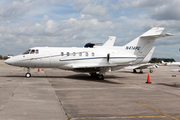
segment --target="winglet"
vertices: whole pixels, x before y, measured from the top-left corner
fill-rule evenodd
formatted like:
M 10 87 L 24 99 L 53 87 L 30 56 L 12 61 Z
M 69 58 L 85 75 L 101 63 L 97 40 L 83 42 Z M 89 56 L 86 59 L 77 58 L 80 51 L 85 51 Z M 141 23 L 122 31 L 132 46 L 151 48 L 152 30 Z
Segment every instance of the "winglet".
M 114 44 L 116 37 L 114 36 L 109 36 L 109 39 L 102 45 L 105 47 L 112 47 Z

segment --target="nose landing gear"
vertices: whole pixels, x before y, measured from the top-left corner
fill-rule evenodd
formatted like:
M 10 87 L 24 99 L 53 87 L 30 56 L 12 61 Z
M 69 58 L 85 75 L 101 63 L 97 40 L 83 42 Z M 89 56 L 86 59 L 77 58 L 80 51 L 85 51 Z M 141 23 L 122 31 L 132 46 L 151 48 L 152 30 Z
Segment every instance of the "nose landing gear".
M 31 76 L 30 72 L 30 68 L 28 66 L 27 70 L 27 74 L 26 72 L 25 77 L 30 78 Z

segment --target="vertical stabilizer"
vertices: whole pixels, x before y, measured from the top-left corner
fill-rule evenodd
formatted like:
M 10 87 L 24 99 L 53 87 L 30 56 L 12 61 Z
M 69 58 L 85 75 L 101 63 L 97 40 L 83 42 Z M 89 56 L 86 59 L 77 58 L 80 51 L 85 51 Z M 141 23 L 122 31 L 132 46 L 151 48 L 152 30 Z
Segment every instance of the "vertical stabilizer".
M 112 47 L 114 44 L 116 37 L 114 36 L 109 36 L 109 39 L 102 45 L 105 47 Z
M 157 27 L 153 27 L 153 28 L 143 34 L 135 39 L 124 46 L 124 48 L 126 51 L 127 52 L 138 56 L 145 57 L 147 53 L 148 53 L 156 39 L 161 37 L 165 37 L 167 35 L 162 36 L 161 34 L 164 29 L 165 28 Z

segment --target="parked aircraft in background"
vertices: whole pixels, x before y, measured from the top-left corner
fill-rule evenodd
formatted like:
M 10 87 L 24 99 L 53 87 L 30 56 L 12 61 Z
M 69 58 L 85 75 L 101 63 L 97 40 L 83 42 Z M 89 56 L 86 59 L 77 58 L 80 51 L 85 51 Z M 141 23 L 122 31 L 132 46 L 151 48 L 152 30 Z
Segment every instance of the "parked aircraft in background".
M 152 48 L 144 59 L 143 63 L 147 63 L 145 64 L 141 64 L 130 66 L 124 68 L 127 69 L 133 69 L 133 72 L 136 73 L 138 72 L 135 70 L 140 69 L 140 73 L 143 73 L 143 70 L 141 69 L 149 69 L 151 74 L 153 71 L 152 69 L 154 69 L 158 68 L 158 65 L 149 63 L 146 62 L 149 62 L 151 58 L 154 51 L 155 47 L 152 47 Z
M 151 69 L 155 69 L 159 67 L 159 66 L 155 64 L 148 63 L 146 64 L 135 65 L 131 66 L 125 67 L 125 69 L 133 69 L 133 72 L 136 73 L 138 72 L 135 70 L 140 69 L 140 72 L 138 73 L 143 73 L 142 69 L 149 69 L 150 74 L 151 73 L 154 71 Z
M 104 79 L 104 75 L 106 71 L 107 72 L 114 71 L 125 67 L 134 65 L 139 64 L 147 63 L 146 57 L 156 39 L 161 37 L 174 36 L 171 34 L 161 34 L 164 29 L 159 27 L 154 27 L 140 36 L 130 42 L 124 46 L 113 46 L 115 41 L 116 37 L 110 36 L 109 39 L 104 45 L 100 46 L 93 46 L 96 44 L 89 43 L 85 45 L 85 46 L 81 48 L 67 47 L 35 47 L 31 48 L 22 54 L 17 56 L 15 56 L 5 61 L 6 64 L 23 67 L 26 67 L 27 69 L 26 77 L 31 77 L 30 70 L 30 68 L 57 68 L 66 70 L 70 70 L 78 72 L 86 72 L 90 74 L 91 76 L 96 77 L 99 79 Z
M 166 62 L 162 61 L 162 65 L 163 64 L 167 66 L 179 66 L 180 68 L 180 62 Z

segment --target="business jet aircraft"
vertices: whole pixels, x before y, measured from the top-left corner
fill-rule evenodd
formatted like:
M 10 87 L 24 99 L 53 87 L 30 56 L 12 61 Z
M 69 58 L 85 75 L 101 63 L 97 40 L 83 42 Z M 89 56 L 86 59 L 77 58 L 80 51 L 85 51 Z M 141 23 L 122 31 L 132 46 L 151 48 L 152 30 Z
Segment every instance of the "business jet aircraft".
M 153 73 L 153 70 L 151 69 L 155 69 L 159 67 L 157 64 L 145 63 L 147 64 L 142 64 L 136 65 L 125 67 L 125 69 L 133 69 L 133 73 L 137 73 L 137 71 L 135 70 L 140 69 L 140 72 L 138 73 L 143 73 L 143 70 L 141 69 L 149 69 L 149 72 L 152 73 Z
M 104 79 L 104 75 L 106 71 L 107 72 L 114 71 L 123 68 L 123 67 L 143 63 L 148 61 L 144 60 L 144 58 L 145 58 L 152 46 L 156 39 L 161 37 L 174 36 L 171 34 L 161 34 L 164 29 L 165 28 L 155 27 L 145 33 L 135 39 L 124 46 L 113 46 L 115 41 L 116 37 L 112 36 L 110 36 L 108 40 L 104 45 L 100 46 L 95 46 L 95 44 L 89 43 L 85 45 L 85 46 L 81 48 L 69 47 L 35 47 L 31 48 L 22 54 L 11 58 L 6 60 L 5 63 L 11 65 L 15 66 L 26 67 L 27 69 L 26 77 L 31 77 L 30 70 L 30 68 L 57 68 L 66 70 L 70 70 L 78 72 L 85 72 L 90 73 L 91 76 L 96 77 L 99 79 Z
M 155 69 L 159 67 L 159 66 L 155 64 L 147 63 L 148 62 L 149 62 L 151 58 L 154 51 L 155 47 L 152 47 L 152 48 L 146 56 L 143 61 L 145 64 L 139 64 L 126 67 L 123 69 L 133 69 L 133 73 L 137 73 L 137 71 L 135 70 L 140 69 L 140 72 L 138 73 L 143 73 L 143 70 L 141 69 L 149 69 L 150 74 L 151 73 L 154 71 L 151 69 Z
M 180 62 L 166 62 L 162 61 L 162 65 L 163 64 L 167 66 L 179 66 L 180 68 Z

